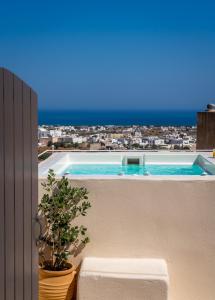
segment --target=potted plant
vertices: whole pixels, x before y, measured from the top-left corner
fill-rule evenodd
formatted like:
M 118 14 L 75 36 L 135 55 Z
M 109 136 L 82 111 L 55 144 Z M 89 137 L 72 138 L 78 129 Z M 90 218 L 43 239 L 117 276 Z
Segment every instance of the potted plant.
M 74 279 L 76 272 L 74 267 L 68 259 L 70 255 L 76 256 L 90 240 L 86 235 L 87 228 L 82 225 L 75 224 L 75 220 L 80 216 L 86 216 L 87 211 L 91 206 L 88 200 L 88 192 L 86 188 L 72 187 L 71 186 L 68 179 L 64 176 L 59 180 L 57 180 L 53 171 L 54 170 L 49 170 L 47 181 L 42 183 L 45 193 L 42 198 L 38 208 L 38 214 L 41 224 L 41 233 L 38 241 L 39 253 L 39 262 L 40 266 L 39 271 L 39 300 L 68 299 L 72 299 L 72 297 L 74 286 Z

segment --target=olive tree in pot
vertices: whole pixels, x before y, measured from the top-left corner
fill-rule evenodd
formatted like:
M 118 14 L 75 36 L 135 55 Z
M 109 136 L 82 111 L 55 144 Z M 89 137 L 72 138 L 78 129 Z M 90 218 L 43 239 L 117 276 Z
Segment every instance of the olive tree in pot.
M 42 185 L 45 191 L 38 208 L 38 216 L 41 221 L 41 233 L 38 241 L 40 266 L 39 271 L 39 300 L 64 299 L 71 299 L 72 297 L 74 286 L 74 279 L 76 272 L 74 267 L 68 260 L 69 256 L 76 256 L 90 240 L 86 235 L 87 228 L 82 225 L 75 224 L 76 219 L 80 216 L 86 216 L 88 210 L 91 206 L 88 200 L 88 192 L 86 188 L 72 187 L 71 186 L 68 179 L 64 176 L 59 180 L 57 180 L 53 171 L 54 170 L 49 170 L 48 176 L 46 182 L 43 182 Z

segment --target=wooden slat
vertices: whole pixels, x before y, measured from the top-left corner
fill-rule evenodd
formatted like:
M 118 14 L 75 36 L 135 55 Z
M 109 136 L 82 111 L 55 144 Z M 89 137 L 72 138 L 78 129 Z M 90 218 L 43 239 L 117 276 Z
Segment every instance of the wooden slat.
M 16 77 L 14 79 L 14 111 L 15 109 L 14 120 L 15 124 L 14 128 L 15 136 L 14 134 L 15 146 L 15 290 L 16 300 L 22 300 L 24 296 L 23 287 L 24 272 L 23 268 L 24 260 L 23 251 L 24 235 L 23 231 L 24 227 L 23 198 L 23 158 L 24 154 L 23 150 L 23 116 L 22 93 L 22 81 Z
M 31 153 L 32 149 L 31 144 L 32 139 L 31 138 L 31 105 L 30 92 L 30 88 L 23 83 L 23 131 L 24 137 L 23 141 L 24 153 L 24 296 L 23 300 L 27 300 L 31 299 L 32 293 L 31 289 L 32 283 L 32 257 L 31 253 L 32 249 L 32 198 L 31 200 L 32 195 L 31 186 L 32 182 L 31 180 L 32 166 L 31 157 L 32 157 Z
M 36 221 L 35 219 L 37 214 L 38 194 L 38 165 L 37 138 L 37 96 L 35 92 L 31 90 L 31 134 L 32 140 L 31 144 L 32 162 L 32 296 L 31 300 L 38 300 L 38 250 L 35 243 L 35 225 Z
M 14 255 L 15 248 L 14 247 L 14 127 L 13 86 L 13 75 L 8 70 L 4 70 L 4 123 L 4 130 L 5 138 L 4 136 L 5 168 L 5 260 L 6 264 L 5 273 L 5 280 L 6 278 L 5 287 L 6 290 L 5 297 L 6 300 L 14 300 L 14 276 L 15 272 Z
M 5 218 L 4 213 L 5 209 L 4 194 L 4 146 L 4 111 L 3 90 L 3 70 L 4 69 L 0 68 L 0 263 L 1 267 L 0 278 L 0 299 L 5 299 L 5 255 L 4 246 L 5 236 L 4 232 L 5 230 Z

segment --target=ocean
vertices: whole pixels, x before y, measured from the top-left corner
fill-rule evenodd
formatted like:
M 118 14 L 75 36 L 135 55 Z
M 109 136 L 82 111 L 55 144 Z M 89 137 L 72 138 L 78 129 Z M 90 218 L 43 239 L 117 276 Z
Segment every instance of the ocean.
M 104 110 L 87 111 L 81 110 L 39 110 L 39 125 L 74 125 L 78 126 L 85 125 L 127 125 L 147 125 L 162 126 L 160 125 L 169 126 L 181 126 L 183 125 L 188 126 L 192 126 L 196 125 L 196 111 L 142 111 Z

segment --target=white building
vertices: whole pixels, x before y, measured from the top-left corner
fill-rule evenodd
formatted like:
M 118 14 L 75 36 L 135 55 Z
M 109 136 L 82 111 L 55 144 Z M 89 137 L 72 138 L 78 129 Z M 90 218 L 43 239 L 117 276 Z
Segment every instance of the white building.
M 38 139 L 43 138 L 48 138 L 50 135 L 48 130 L 42 127 L 38 127 Z
M 55 129 L 54 130 L 50 130 L 49 132 L 52 137 L 61 137 L 62 135 L 62 130 L 58 129 L 59 130 Z

